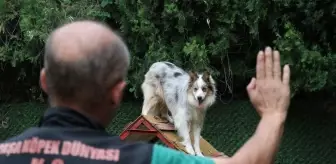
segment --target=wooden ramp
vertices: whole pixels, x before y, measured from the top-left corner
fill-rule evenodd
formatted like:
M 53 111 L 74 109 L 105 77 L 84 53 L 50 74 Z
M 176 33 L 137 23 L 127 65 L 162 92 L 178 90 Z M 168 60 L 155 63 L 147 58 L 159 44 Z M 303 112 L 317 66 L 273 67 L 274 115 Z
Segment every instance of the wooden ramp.
M 185 148 L 181 143 L 180 145 L 181 138 L 176 134 L 176 130 L 172 124 L 167 121 L 155 116 L 145 115 L 147 116 L 139 116 L 135 121 L 128 124 L 120 135 L 120 139 L 127 141 L 145 141 L 154 143 L 159 140 L 169 147 L 186 153 Z M 201 136 L 200 144 L 200 148 L 204 156 L 208 156 L 215 157 L 225 156 L 223 153 L 219 152 L 208 142 Z

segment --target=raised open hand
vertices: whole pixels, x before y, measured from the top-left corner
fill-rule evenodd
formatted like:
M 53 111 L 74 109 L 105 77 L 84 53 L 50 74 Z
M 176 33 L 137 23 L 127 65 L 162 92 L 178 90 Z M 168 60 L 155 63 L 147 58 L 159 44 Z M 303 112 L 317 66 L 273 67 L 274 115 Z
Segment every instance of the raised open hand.
M 266 47 L 265 52 L 261 51 L 259 52 L 257 57 L 256 72 L 256 78 L 252 78 L 251 82 L 247 85 L 247 91 L 251 102 L 258 112 L 261 117 L 268 115 L 278 115 L 286 117 L 290 101 L 290 88 L 289 84 L 290 80 L 290 69 L 288 65 L 284 65 L 282 78 L 281 76 L 280 55 L 278 51 L 272 51 L 271 47 Z

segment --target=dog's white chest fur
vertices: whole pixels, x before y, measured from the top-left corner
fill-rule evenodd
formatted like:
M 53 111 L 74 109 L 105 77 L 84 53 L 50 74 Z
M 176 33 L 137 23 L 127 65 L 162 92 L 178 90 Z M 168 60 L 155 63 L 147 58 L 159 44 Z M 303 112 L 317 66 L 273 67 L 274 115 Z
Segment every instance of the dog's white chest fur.
M 199 146 L 200 135 L 204 120 L 206 111 L 215 101 L 216 90 L 215 83 L 210 74 L 206 72 L 201 74 L 197 74 L 192 72 L 188 74 L 185 71 L 173 64 L 168 62 L 158 62 L 153 64 L 145 75 L 145 79 L 141 87 L 144 95 L 144 102 L 142 110 L 142 115 L 152 114 L 167 118 L 172 123 L 173 123 L 179 134 L 183 139 L 182 145 L 184 144 L 188 153 L 195 155 L 203 156 Z M 192 147 L 190 135 L 190 130 L 192 131 L 195 141 Z

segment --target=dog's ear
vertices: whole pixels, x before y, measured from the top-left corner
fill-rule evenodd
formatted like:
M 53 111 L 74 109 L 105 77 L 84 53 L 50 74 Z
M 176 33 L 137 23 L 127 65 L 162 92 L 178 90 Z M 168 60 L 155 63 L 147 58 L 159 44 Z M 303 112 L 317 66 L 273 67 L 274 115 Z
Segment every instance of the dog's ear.
M 205 71 L 204 70 L 203 75 L 202 77 L 204 81 L 209 82 L 210 82 L 210 75 L 211 77 L 210 72 L 206 71 Z
M 197 78 L 197 74 L 193 71 L 189 71 L 190 81 L 190 82 L 194 82 Z

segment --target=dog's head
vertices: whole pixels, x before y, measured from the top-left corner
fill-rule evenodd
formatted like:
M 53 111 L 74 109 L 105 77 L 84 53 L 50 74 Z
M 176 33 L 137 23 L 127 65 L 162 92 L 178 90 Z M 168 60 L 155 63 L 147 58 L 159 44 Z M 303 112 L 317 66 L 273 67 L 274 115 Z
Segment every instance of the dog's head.
M 188 98 L 189 104 L 190 104 L 198 108 L 206 108 L 213 104 L 215 100 L 216 89 L 215 82 L 212 77 L 210 73 L 206 71 L 202 73 L 196 73 L 192 71 L 188 73 L 190 77 L 188 92 L 189 93 Z

